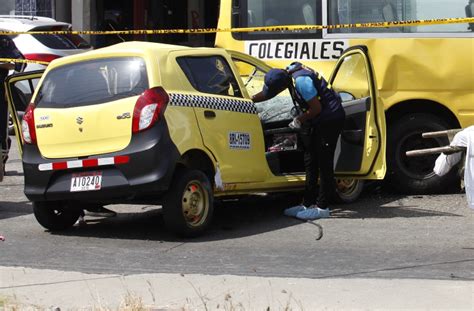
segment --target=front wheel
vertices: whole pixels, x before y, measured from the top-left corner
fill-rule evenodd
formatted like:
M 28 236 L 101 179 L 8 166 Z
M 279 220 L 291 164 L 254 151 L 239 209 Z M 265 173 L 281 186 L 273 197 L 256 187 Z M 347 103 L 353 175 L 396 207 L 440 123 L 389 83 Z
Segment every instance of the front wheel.
M 73 226 L 78 219 L 80 215 L 81 210 L 76 208 L 68 207 L 66 202 L 54 201 L 56 202 L 33 202 L 33 209 L 35 217 L 40 224 L 40 225 L 49 230 L 54 231 L 59 231 L 67 229 Z
M 359 197 L 363 190 L 364 186 L 364 180 L 356 179 L 342 179 L 336 178 L 336 203 L 351 203 L 356 201 Z
M 213 196 L 211 183 L 206 175 L 201 171 L 188 169 L 181 169 L 176 172 L 170 187 L 169 193 L 165 197 L 163 208 L 163 214 L 166 227 L 170 230 L 181 236 L 188 237 L 194 237 L 203 233 L 207 228 L 211 221 L 213 213 Z

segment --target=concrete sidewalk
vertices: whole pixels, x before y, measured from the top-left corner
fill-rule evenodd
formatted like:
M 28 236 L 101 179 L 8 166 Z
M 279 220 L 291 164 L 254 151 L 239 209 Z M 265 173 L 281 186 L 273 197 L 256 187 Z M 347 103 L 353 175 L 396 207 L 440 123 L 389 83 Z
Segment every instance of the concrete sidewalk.
M 474 281 L 456 281 L 401 279 L 392 280 L 376 279 L 307 279 L 233 276 L 227 275 L 219 276 L 162 274 L 122 275 L 92 274 L 23 268 L 0 267 L 0 302 L 6 299 L 7 303 L 12 305 L 22 310 L 28 306 L 35 306 L 45 310 L 58 307 L 62 310 L 89 310 L 93 309 L 116 310 L 127 303 L 131 305 L 140 305 L 151 310 L 268 310 L 310 310 L 333 309 L 387 309 L 474 310 Z

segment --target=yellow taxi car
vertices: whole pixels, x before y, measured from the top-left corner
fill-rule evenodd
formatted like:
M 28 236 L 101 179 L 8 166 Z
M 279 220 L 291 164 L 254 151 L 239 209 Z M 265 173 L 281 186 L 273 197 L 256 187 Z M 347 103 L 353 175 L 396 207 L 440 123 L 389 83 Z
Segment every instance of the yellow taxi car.
M 261 90 L 264 73 L 270 69 L 268 65 L 248 55 L 216 48 L 195 48 L 144 42 L 125 42 L 113 46 L 55 60 L 42 72 L 22 74 L 9 77 L 7 94 L 11 103 L 11 88 L 20 81 L 40 79 L 21 123 L 15 121 L 22 135 L 18 137 L 21 146 L 25 181 L 24 194 L 33 202 L 34 214 L 41 225 L 50 230 L 63 230 L 73 225 L 86 204 L 106 204 L 129 203 L 162 205 L 166 227 L 180 235 L 192 237 L 203 232 L 212 220 L 214 198 L 265 192 L 281 192 L 304 188 L 303 154 L 296 133 L 287 126 L 291 120 L 293 102 L 288 94 L 255 105 L 251 100 L 251 95 Z M 345 97 L 346 125 L 337 147 L 335 163 L 339 198 L 347 202 L 357 199 L 364 179 L 383 179 L 385 172 L 385 126 L 384 111 L 378 101 L 371 63 L 365 47 L 361 46 L 349 49 L 339 60 L 329 82 Z

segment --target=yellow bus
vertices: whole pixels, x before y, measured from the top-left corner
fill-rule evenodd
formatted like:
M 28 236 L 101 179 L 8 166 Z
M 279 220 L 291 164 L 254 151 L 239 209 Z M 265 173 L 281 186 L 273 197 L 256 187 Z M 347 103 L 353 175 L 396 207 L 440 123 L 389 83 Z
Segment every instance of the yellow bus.
M 386 28 L 350 28 L 297 31 L 249 32 L 221 32 L 216 34 L 216 46 L 244 52 L 261 59 L 273 66 L 283 68 L 296 59 L 328 77 L 337 59 L 346 48 L 357 45 L 367 45 L 373 63 L 380 99 L 385 106 L 387 125 L 387 157 L 388 169 L 386 179 L 402 193 L 423 193 L 440 192 L 459 185 L 457 172 L 452 172 L 442 178 L 435 175 L 432 170 L 436 156 L 417 158 L 407 158 L 405 152 L 409 150 L 435 147 L 448 144 L 448 139 L 425 139 L 420 136 L 422 132 L 435 131 L 468 126 L 474 124 L 474 24 L 456 23 L 452 24 Z M 232 28 L 286 25 L 327 25 L 427 19 L 471 17 L 474 10 L 474 0 L 248 0 L 221 0 L 218 28 Z

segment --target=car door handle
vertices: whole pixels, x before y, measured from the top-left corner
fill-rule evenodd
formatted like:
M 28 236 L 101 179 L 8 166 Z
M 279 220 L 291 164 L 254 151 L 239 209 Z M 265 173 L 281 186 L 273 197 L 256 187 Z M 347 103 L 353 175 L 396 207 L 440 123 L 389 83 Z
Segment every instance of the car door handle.
M 204 110 L 204 114 L 205 118 L 215 118 L 216 116 L 215 112 L 213 111 L 206 110 L 205 112 Z

